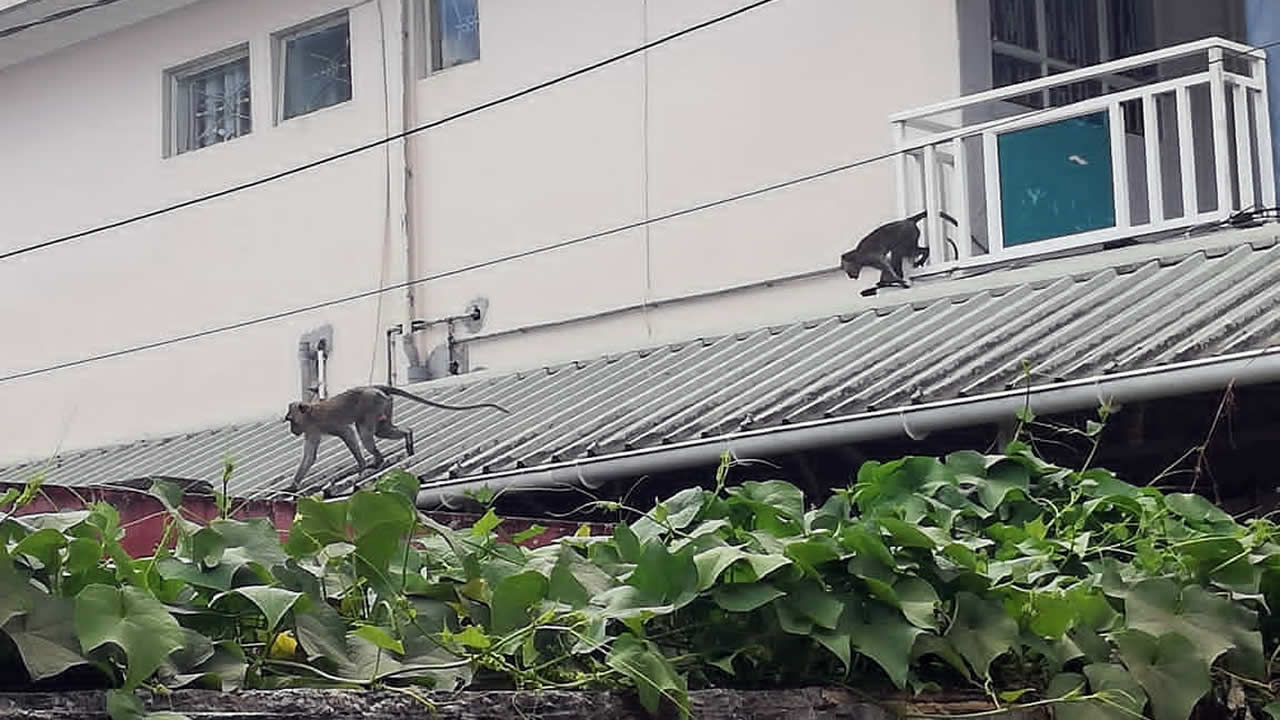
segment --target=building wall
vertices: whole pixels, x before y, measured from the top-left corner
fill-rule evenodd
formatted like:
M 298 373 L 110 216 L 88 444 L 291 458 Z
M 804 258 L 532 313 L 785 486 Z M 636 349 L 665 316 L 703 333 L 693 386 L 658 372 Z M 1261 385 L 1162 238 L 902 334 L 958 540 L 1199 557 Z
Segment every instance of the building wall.
M 336 0 L 220 0 L 198 3 L 0 71 L 0 219 L 0 250 L 24 246 L 267 175 L 385 134 L 377 5 L 367 4 L 351 10 L 354 93 L 353 101 L 272 126 L 269 34 L 344 6 Z M 379 282 L 384 242 L 387 170 L 384 153 L 369 152 L 236 195 L 0 262 L 0 328 L 4 329 L 0 376 L 181 335 L 367 288 Z M 297 342 L 302 332 L 329 321 L 337 328 L 330 378 L 341 385 L 367 381 L 378 327 L 372 300 L 0 385 L 0 457 L 41 456 L 67 448 L 190 429 L 278 412 L 299 393 Z M 163 70 L 244 42 L 250 42 L 254 131 L 244 137 L 167 159 L 163 154 Z
M 890 112 L 959 94 L 958 37 L 953 9 L 935 0 L 877 3 L 813 0 L 775 3 L 555 89 L 535 99 L 433 132 L 412 143 L 419 217 L 420 276 L 666 214 L 888 150 Z M 489 315 L 477 339 L 463 334 L 472 366 L 507 369 L 839 311 L 857 292 L 847 279 L 833 275 L 696 302 L 671 302 L 683 297 L 835 266 L 839 255 L 862 233 L 894 215 L 893 174 L 887 161 L 522 261 L 460 275 L 423 287 L 421 304 L 433 314 L 460 313 L 475 296 L 489 300 Z M 481 8 L 482 61 L 423 79 L 415 86 L 417 112 L 428 121 L 516 86 L 526 85 L 678 30 L 743 4 L 737 1 L 644 0 L 600 5 L 589 0 L 558 0 L 508 13 Z M 566 39 L 566 17 L 595 28 Z M 438 346 L 438 332 L 423 347 Z
M 1 376 L 209 328 L 422 275 L 435 273 L 673 211 L 887 150 L 889 113 L 960 92 L 955 8 L 935 0 L 853 4 L 844 0 L 785 0 L 554 88 L 398 142 L 228 197 L 0 263 Z M 400 85 L 399 2 L 371 0 L 351 8 L 354 98 L 348 103 L 273 125 L 270 33 L 345 6 L 335 0 L 207 0 L 0 70 L 0 217 L 5 218 L 0 250 L 22 246 L 260 177 L 462 109 L 634 47 L 743 4 L 742 0 L 629 0 L 625 2 L 481 0 L 482 60 Z M 681 338 L 840 311 L 859 288 L 836 274 L 701 301 L 669 303 L 690 294 L 831 267 L 859 234 L 893 215 L 892 172 L 886 162 L 729 205 L 418 287 L 415 300 L 418 319 L 461 312 L 476 297 L 489 302 L 480 338 L 467 343 L 471 367 L 515 369 Z M 0 385 L 0 459 L 17 458 L 271 415 L 298 395 L 298 336 L 327 322 L 336 329 L 328 381 L 336 389 L 384 377 L 383 330 L 406 316 L 404 291 L 383 296 Z M 162 70 L 244 41 L 252 47 L 254 131 L 245 137 L 176 157 L 164 158 Z M 410 239 L 403 236 L 405 158 L 409 169 Z M 523 333 L 523 328 L 603 313 L 607 316 Z M 425 353 L 441 341 L 432 334 L 420 344 Z

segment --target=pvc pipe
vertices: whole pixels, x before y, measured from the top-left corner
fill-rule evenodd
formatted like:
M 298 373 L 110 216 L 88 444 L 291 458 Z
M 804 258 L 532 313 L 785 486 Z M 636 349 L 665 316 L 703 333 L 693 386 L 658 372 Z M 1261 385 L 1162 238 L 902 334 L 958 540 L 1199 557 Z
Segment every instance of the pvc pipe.
M 1129 403 L 1223 389 L 1230 381 L 1242 386 L 1280 381 L 1280 346 L 1212 358 L 991 393 L 983 395 L 868 412 L 850 417 L 827 419 L 728 434 L 580 460 L 559 462 L 534 469 L 517 469 L 435 484 L 419 492 L 416 503 L 423 508 L 454 505 L 464 498 L 464 493 L 482 488 L 548 490 L 573 485 L 599 487 L 608 481 L 716 463 L 726 449 L 738 457 L 753 457 L 897 437 L 920 439 L 934 431 L 1004 421 L 1027 404 L 1038 414 L 1051 414 L 1097 407 L 1106 400 Z

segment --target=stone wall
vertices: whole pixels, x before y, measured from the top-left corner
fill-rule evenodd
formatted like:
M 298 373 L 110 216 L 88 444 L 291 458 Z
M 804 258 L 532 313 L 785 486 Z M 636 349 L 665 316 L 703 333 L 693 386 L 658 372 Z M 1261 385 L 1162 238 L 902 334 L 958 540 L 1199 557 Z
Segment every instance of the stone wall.
M 397 691 L 360 692 L 336 690 L 282 690 L 223 693 L 208 691 L 180 691 L 166 697 L 154 697 L 148 702 L 149 710 L 179 712 L 195 720 L 360 720 L 405 720 L 412 718 L 448 720 L 475 720 L 491 718 L 510 720 L 651 720 L 632 695 L 624 693 L 546 691 L 541 692 L 475 691 L 453 695 L 423 694 L 417 699 Z M 742 691 L 708 690 L 690 693 L 693 716 L 701 720 L 893 720 L 900 717 L 981 712 L 991 707 L 980 700 L 942 699 L 905 705 L 888 701 L 883 705 L 869 702 L 843 690 L 814 688 L 782 691 Z M 0 694 L 0 718 L 18 720 L 105 720 L 105 693 L 98 692 Z M 1051 713 L 1037 710 L 1001 714 L 1001 720 L 1050 720 Z

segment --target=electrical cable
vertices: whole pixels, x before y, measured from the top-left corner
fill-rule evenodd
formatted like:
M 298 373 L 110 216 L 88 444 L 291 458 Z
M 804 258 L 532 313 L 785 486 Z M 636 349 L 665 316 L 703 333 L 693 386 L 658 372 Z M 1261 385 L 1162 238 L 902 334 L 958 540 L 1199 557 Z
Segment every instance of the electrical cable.
M 564 248 L 724 205 L 832 175 L 892 157 L 898 153 L 892 152 L 848 163 L 650 218 L 621 225 L 588 234 L 421 277 L 336 298 L 157 341 L 137 345 L 72 361 L 20 372 L 0 377 L 2 383 L 153 349 L 269 322 L 406 288 L 417 285 Z
M 0 38 L 7 37 L 32 28 L 58 21 L 85 11 L 95 9 L 119 2 L 119 0 L 97 0 L 85 5 L 75 6 L 58 11 L 29 22 L 0 29 Z
M 251 181 L 245 182 L 126 218 L 8 251 L 0 252 L 0 261 L 125 226 L 269 183 L 405 138 L 539 91 L 612 64 L 684 36 L 717 24 L 777 0 L 757 0 L 749 4 L 570 72 L 444 117 L 434 121 Z M 1247 51 L 1232 51 L 1221 60 L 1247 55 L 1251 52 L 1279 45 L 1278 40 L 1254 47 Z M 1015 116 L 1016 120 L 1023 120 L 1038 113 L 1058 109 L 1047 107 L 1025 115 Z
M 494 258 L 379 288 L 365 291 L 161 340 L 136 345 L 79 359 L 0 376 L 0 384 L 162 347 L 269 322 L 410 287 L 614 235 L 623 232 L 736 202 L 840 173 L 894 157 L 902 150 L 893 150 L 846 163 L 661 215 Z M 1059 110 L 1055 105 L 1013 117 L 987 126 L 988 130 L 1010 123 L 1024 121 L 1039 114 Z M 1280 45 L 1279 40 L 1252 49 Z
M 578 69 L 424 124 L 266 176 L 115 221 L 41 242 L 0 253 L 1 261 L 142 221 L 279 180 L 429 130 L 559 84 L 621 61 L 684 36 L 725 21 L 778 0 L 756 0 L 746 5 Z

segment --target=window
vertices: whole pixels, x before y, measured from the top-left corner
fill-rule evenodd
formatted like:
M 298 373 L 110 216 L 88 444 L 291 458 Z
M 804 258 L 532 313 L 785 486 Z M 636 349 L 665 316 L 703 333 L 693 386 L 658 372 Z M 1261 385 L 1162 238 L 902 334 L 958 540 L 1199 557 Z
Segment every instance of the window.
M 993 87 L 999 87 L 1151 50 L 1154 46 L 1154 0 L 991 0 L 991 18 Z M 1155 68 L 1141 68 L 1105 82 L 1087 81 L 1013 100 L 1032 107 L 1057 106 L 1097 96 L 1116 88 L 1127 87 L 1153 78 Z
M 170 154 L 180 154 L 249 134 L 251 130 L 251 108 L 248 46 L 243 46 L 189 64 L 168 72 L 170 142 L 167 149 Z
M 276 41 L 276 55 L 278 66 L 278 118 L 285 120 L 348 101 L 352 98 L 351 61 L 348 17 L 344 14 L 326 18 L 280 34 Z
M 430 12 L 427 22 L 430 48 L 430 60 L 429 71 L 433 72 L 480 59 L 478 0 L 425 0 Z

